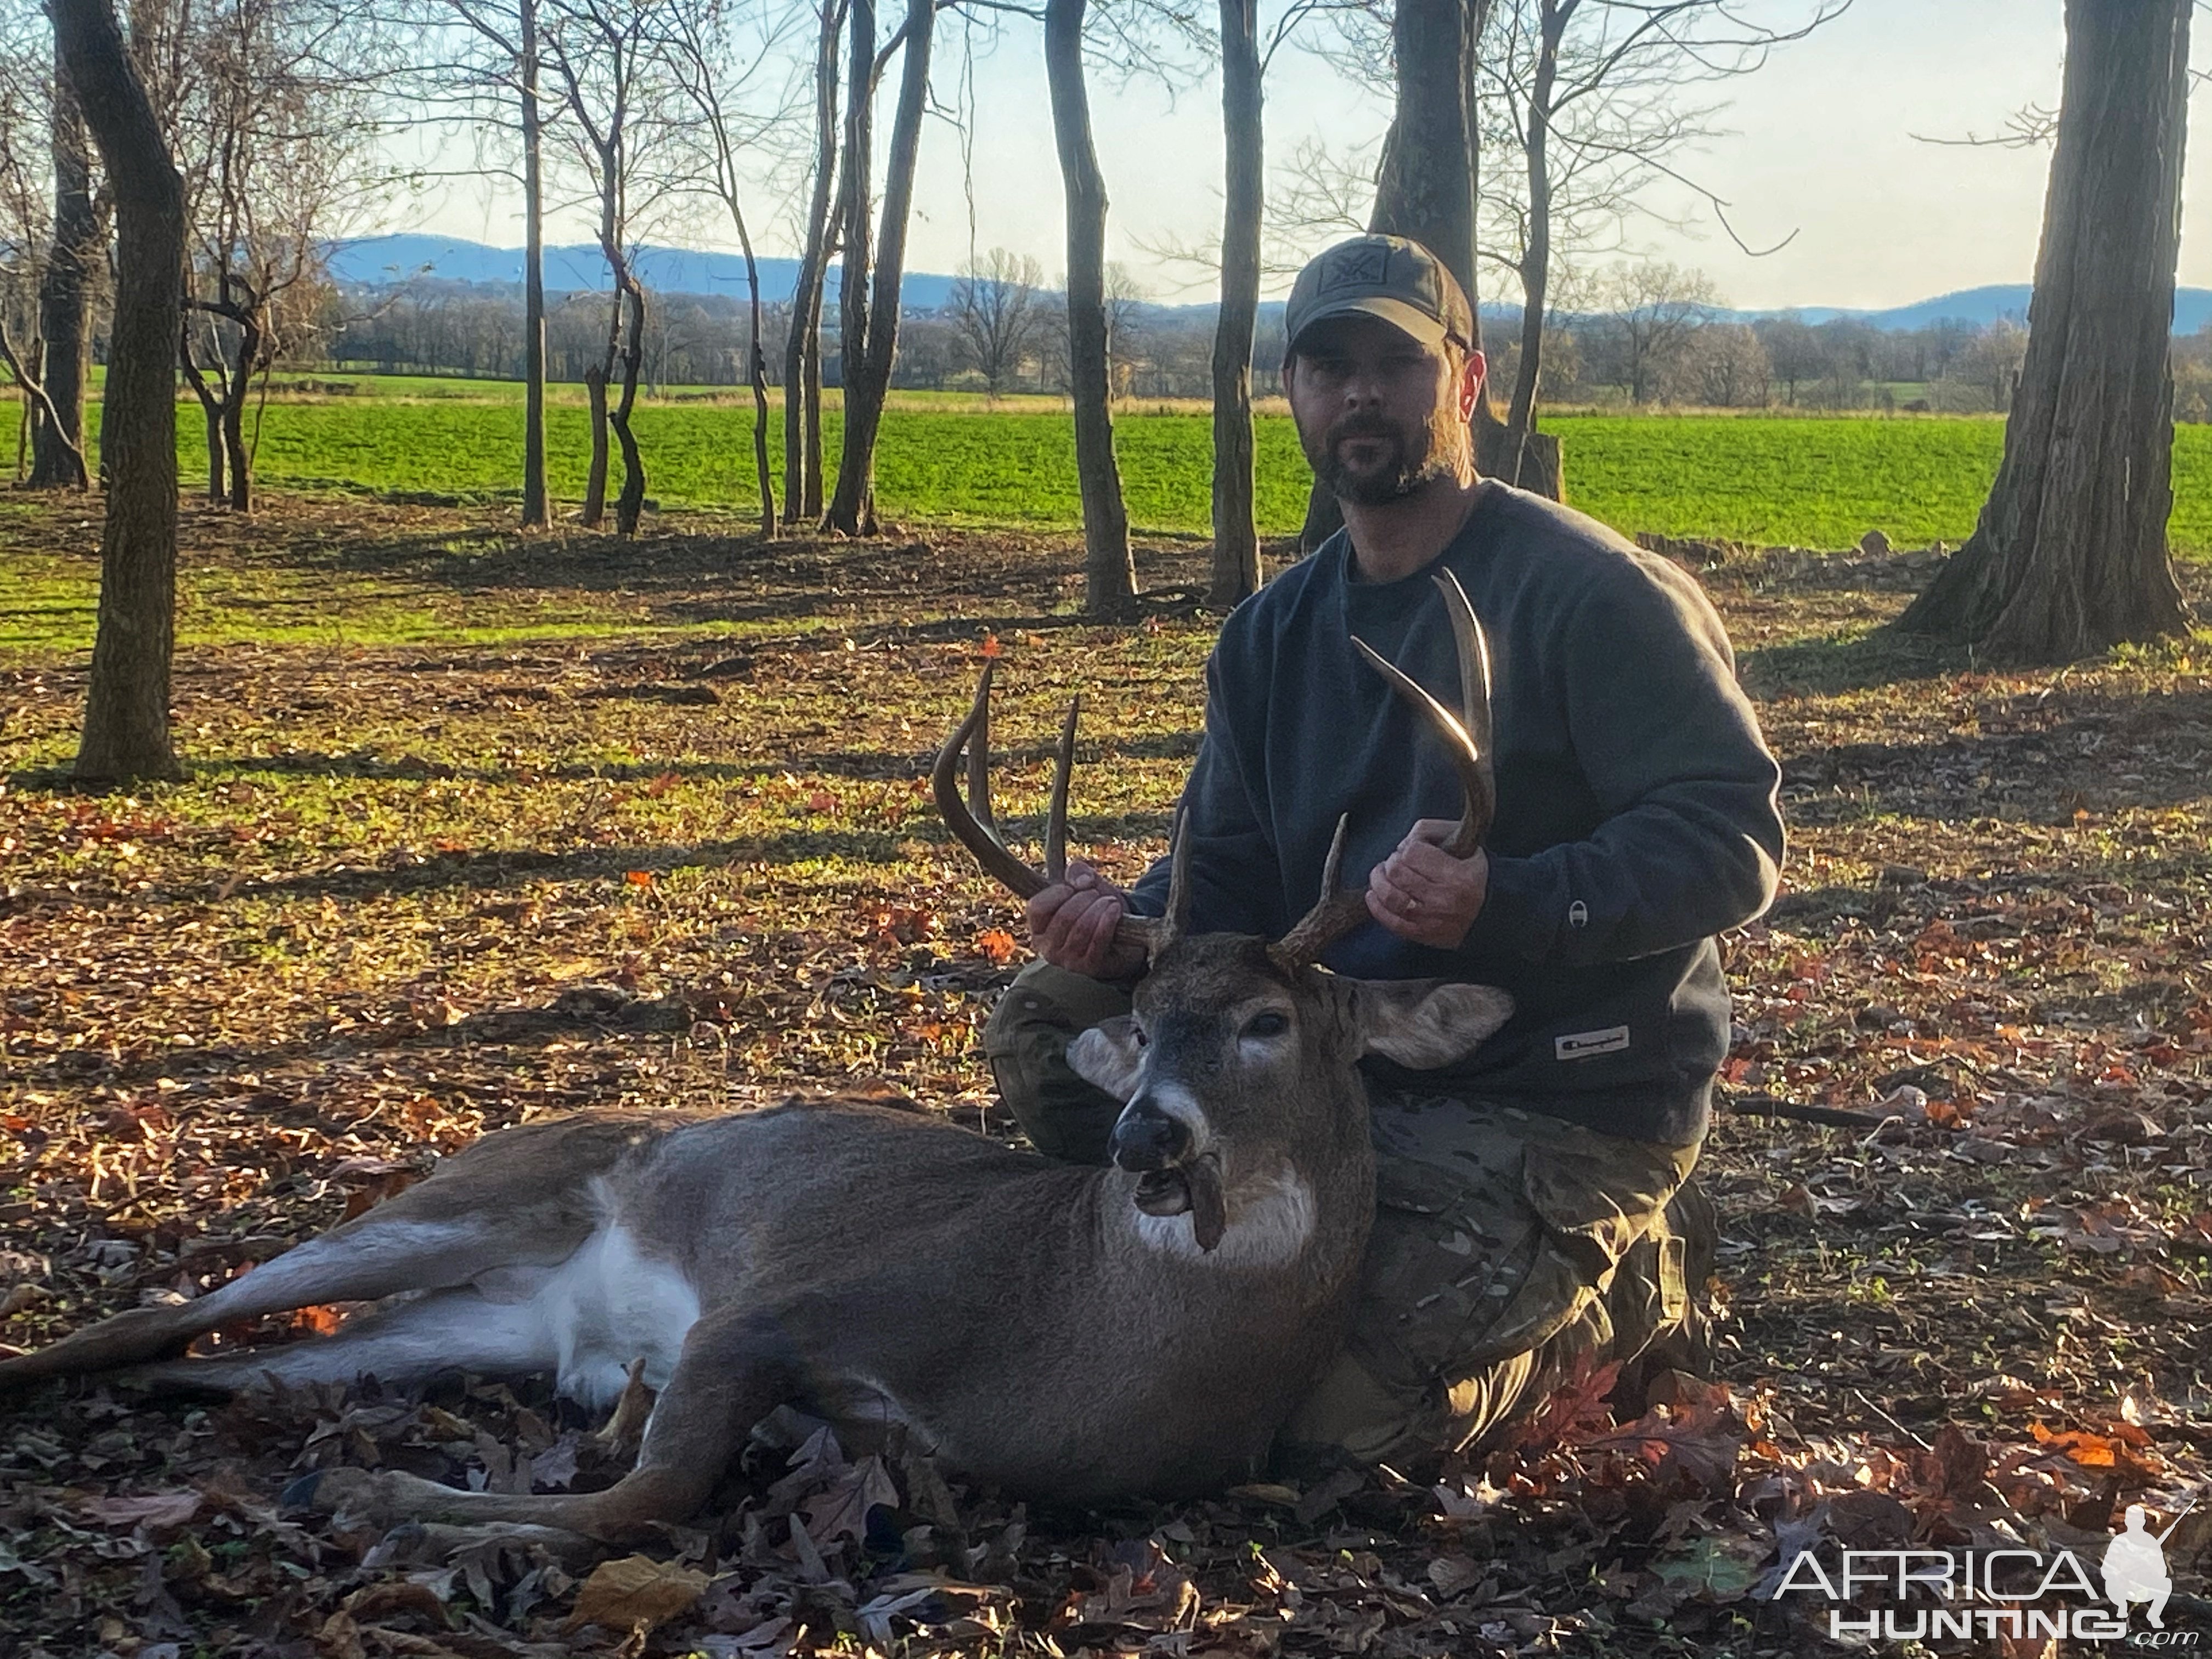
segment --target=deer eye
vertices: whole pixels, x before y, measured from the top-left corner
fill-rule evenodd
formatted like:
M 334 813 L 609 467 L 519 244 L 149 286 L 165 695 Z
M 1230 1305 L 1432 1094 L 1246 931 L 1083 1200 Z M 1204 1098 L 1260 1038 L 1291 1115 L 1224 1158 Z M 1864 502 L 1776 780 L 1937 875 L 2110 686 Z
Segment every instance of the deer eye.
M 1270 1010 L 1261 1012 L 1254 1017 L 1245 1028 L 1244 1035 L 1249 1037 L 1270 1037 L 1281 1035 L 1289 1029 L 1288 1018 L 1280 1012 Z
M 1135 1046 L 1139 1048 L 1148 1046 L 1148 1039 L 1142 1028 L 1132 1025 L 1132 1035 Z

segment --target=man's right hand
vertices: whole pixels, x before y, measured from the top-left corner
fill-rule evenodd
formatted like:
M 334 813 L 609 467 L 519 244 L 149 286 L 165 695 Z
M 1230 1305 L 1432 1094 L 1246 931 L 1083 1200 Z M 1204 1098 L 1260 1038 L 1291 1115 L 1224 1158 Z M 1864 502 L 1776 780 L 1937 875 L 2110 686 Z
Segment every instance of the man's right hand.
M 1080 860 L 1070 860 L 1064 879 L 1046 888 L 1027 902 L 1027 918 L 1036 953 L 1054 966 L 1098 979 L 1111 980 L 1132 976 L 1144 967 L 1146 958 L 1142 947 L 1121 945 L 1116 939 L 1117 926 L 1127 911 L 1125 894 Z

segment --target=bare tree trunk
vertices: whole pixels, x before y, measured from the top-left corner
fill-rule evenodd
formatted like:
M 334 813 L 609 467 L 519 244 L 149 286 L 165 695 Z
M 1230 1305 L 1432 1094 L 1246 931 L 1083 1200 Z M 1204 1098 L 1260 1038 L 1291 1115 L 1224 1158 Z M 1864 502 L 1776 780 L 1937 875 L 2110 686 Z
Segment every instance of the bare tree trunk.
M 585 374 L 591 441 L 590 455 L 585 495 L 578 520 L 584 527 L 597 528 L 604 522 L 610 463 L 608 375 L 605 368 L 594 364 L 587 366 Z
M 643 337 L 646 321 L 646 300 L 642 286 L 624 260 L 616 266 L 619 301 L 625 301 L 628 318 L 627 337 L 620 360 L 622 375 L 620 397 L 606 418 L 619 447 L 623 464 L 623 483 L 616 502 L 617 533 L 626 538 L 634 536 L 639 525 L 646 493 L 646 472 L 631 422 L 641 368 Z
M 750 302 L 749 374 L 756 404 L 753 441 L 763 539 L 775 540 L 779 528 L 777 502 L 769 458 L 769 429 L 768 361 L 762 337 L 763 313 L 758 270 L 745 221 L 732 201 L 732 210 L 746 266 Z
M 232 510 L 242 514 L 252 511 L 251 454 L 244 435 L 243 416 L 264 337 L 258 295 L 230 318 L 240 332 L 234 363 L 227 374 L 220 422 L 228 476 L 228 503 Z
M 826 518 L 831 526 L 848 535 L 876 533 L 872 468 L 875 445 L 895 356 L 906 239 L 922 118 L 926 112 L 934 17 L 933 0 L 908 0 L 901 88 L 890 144 L 880 235 L 864 330 L 866 343 L 856 362 L 854 336 L 849 331 L 855 305 L 849 291 L 857 287 L 855 247 L 867 241 L 866 176 L 852 164 L 860 149 L 848 133 L 848 175 L 860 175 L 862 187 L 853 191 L 843 276 L 848 331 L 843 342 L 844 415 L 839 482 Z M 856 48 L 856 58 L 865 76 L 869 54 Z M 852 11 L 857 19 L 864 7 L 855 0 Z
M 817 517 L 820 514 L 818 334 L 837 151 L 837 73 L 840 15 L 832 0 L 822 0 L 816 67 L 816 171 L 807 210 L 804 252 L 793 295 L 784 369 L 785 517 Z M 807 439 L 810 418 L 814 439 Z
M 1127 614 L 1137 590 L 1126 510 L 1113 441 L 1104 264 L 1104 239 L 1108 198 L 1093 144 L 1083 60 L 1083 28 L 1088 0 L 1046 0 L 1044 58 L 1066 202 L 1067 263 L 1066 297 L 1077 463 L 1085 534 L 1085 611 L 1097 617 Z
M 193 356 L 191 336 L 192 313 L 186 312 L 179 338 L 179 360 L 185 378 L 199 404 L 204 419 L 208 463 L 207 501 L 220 506 L 227 500 L 225 449 L 222 425 L 223 398 L 208 381 Z
M 103 412 L 103 461 L 106 479 L 98 623 L 76 775 L 85 781 L 181 776 L 170 735 L 168 708 L 173 642 L 177 517 L 174 363 L 185 254 L 184 191 L 147 94 L 105 0 L 50 0 L 59 58 L 100 148 L 117 206 L 118 273 Z
M 608 335 L 601 363 L 588 366 L 585 374 L 591 432 L 591 457 L 580 522 L 586 527 L 598 527 L 604 522 L 610 461 L 608 388 L 617 357 L 622 326 L 623 295 L 618 284 L 612 299 Z
M 545 450 L 546 341 L 543 258 L 542 119 L 539 100 L 538 0 L 520 0 L 522 139 L 526 217 L 525 299 L 525 429 L 521 522 L 524 529 L 545 528 L 550 520 Z
M 2191 0 L 2068 0 L 2063 91 L 2030 310 L 2030 332 L 2000 467 L 1975 532 L 1899 619 L 1899 629 L 1976 643 L 1995 661 L 2040 664 L 2073 660 L 2122 641 L 2180 631 L 2190 623 L 2169 557 L 2165 528 L 2171 510 L 2172 381 L 2169 351 L 2179 242 Z
M 837 213 L 840 245 L 840 384 L 846 418 L 842 435 L 838 494 L 842 498 L 847 455 L 853 442 L 851 418 L 855 383 L 865 373 L 868 316 L 868 283 L 874 234 L 869 212 L 872 198 L 873 59 L 876 25 L 875 0 L 849 0 L 846 106 Z M 855 511 L 851 527 L 836 526 L 854 534 L 860 519 Z M 824 524 L 835 523 L 834 510 L 824 507 Z
M 81 110 L 64 76 L 56 74 L 53 84 L 52 145 L 55 203 L 52 248 L 38 295 L 43 357 L 36 375 L 40 395 L 31 405 L 32 487 L 87 489 L 89 482 L 83 450 L 83 410 L 92 314 L 89 290 L 101 260 L 100 227 L 91 190 L 88 141 Z
M 799 506 L 802 517 L 808 524 L 818 524 L 824 514 L 824 449 L 823 428 L 823 386 L 820 325 L 825 272 L 817 269 L 810 311 L 804 363 L 805 494 Z
M 1251 400 L 1251 364 L 1261 274 L 1261 238 L 1264 206 L 1262 84 L 1257 33 L 1256 0 L 1219 0 L 1225 164 L 1221 298 L 1212 352 L 1212 418 L 1214 448 L 1212 501 L 1213 542 L 1208 596 L 1211 605 L 1229 607 L 1257 590 L 1261 579 L 1255 512 L 1255 445 Z
M 1523 291 L 1521 351 L 1499 455 L 1503 476 L 1520 483 L 1527 440 L 1533 429 L 1540 374 L 1551 249 L 1551 181 L 1548 168 L 1550 114 L 1561 40 L 1579 0 L 1541 0 L 1539 56 L 1530 90 L 1525 149 L 1528 195 L 1528 239 L 1520 266 Z

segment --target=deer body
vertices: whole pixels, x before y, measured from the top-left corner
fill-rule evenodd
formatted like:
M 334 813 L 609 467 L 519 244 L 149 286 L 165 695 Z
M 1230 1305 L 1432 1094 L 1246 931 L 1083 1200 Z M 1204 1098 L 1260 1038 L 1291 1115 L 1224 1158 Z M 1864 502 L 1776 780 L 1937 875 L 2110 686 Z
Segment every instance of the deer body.
M 1358 894 L 1338 891 L 1333 856 L 1320 904 L 1282 941 L 1185 933 L 1186 870 L 1178 858 L 1167 919 L 1122 921 L 1152 958 L 1130 1014 L 1080 1035 L 1067 1056 L 1082 1077 L 1127 1103 L 1112 1132 L 1112 1168 L 1061 1165 L 915 1112 L 839 1101 L 718 1117 L 589 1112 L 492 1134 L 398 1197 L 191 1303 L 120 1313 L 40 1352 L 0 1359 L 0 1390 L 47 1377 L 122 1370 L 154 1386 L 227 1389 L 376 1377 L 404 1387 L 453 1369 L 496 1375 L 553 1371 L 561 1391 L 594 1407 L 618 1397 L 635 1364 L 658 1395 L 633 1472 L 607 1491 L 576 1495 L 459 1492 L 398 1471 L 331 1470 L 302 1483 L 297 1498 L 369 1519 L 541 1527 L 607 1542 L 635 1537 L 699 1509 L 755 1425 L 780 1405 L 799 1405 L 851 1434 L 899 1425 L 955 1469 L 1014 1492 L 1075 1501 L 1204 1489 L 1249 1471 L 1340 1340 L 1374 1211 L 1374 1164 L 1359 1060 L 1373 1052 L 1419 1069 L 1461 1059 L 1511 1013 L 1504 994 L 1465 983 L 1339 979 L 1313 965 L 1324 945 L 1365 916 Z M 939 757 L 937 794 L 956 833 L 1018 892 L 1042 884 L 950 787 L 959 750 L 969 744 L 971 799 L 978 799 L 988 672 L 974 708 Z M 175 1358 L 196 1337 L 234 1322 L 309 1305 L 379 1301 L 329 1335 L 246 1354 Z M 1467 841 L 1487 821 L 1486 728 L 1471 697 L 1467 724 L 1428 703 L 1468 781 Z M 1048 870 L 1061 860 L 1072 713 L 1047 837 Z M 1476 684 L 1480 640 L 1455 585 L 1467 678 Z

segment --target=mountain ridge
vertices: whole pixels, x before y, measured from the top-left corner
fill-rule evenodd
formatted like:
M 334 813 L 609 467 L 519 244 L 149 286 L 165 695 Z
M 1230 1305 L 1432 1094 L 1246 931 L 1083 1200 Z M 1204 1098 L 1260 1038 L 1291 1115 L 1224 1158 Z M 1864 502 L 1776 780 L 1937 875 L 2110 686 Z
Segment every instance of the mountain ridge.
M 394 287 L 423 277 L 476 284 L 520 285 L 523 250 L 415 233 L 396 233 L 331 243 L 325 252 L 332 276 L 356 287 Z M 1810 306 L 1754 309 L 1717 308 L 1716 318 L 1746 322 L 1790 315 L 1815 325 L 1841 319 L 1857 319 L 1883 331 L 1907 331 L 1952 319 L 1981 327 L 2002 319 L 2025 324 L 2031 285 L 2014 283 L 1960 289 L 1902 306 L 1871 308 Z M 740 255 L 647 245 L 638 251 L 635 263 L 648 288 L 661 293 L 746 296 L 745 264 Z M 550 289 L 603 291 L 611 286 L 605 263 L 595 244 L 566 244 L 544 249 L 545 278 Z M 939 308 L 949 301 L 957 277 L 937 273 L 908 272 L 902 286 L 904 304 L 923 310 Z M 2173 331 L 2188 335 L 2212 323 L 2212 289 L 2178 289 Z M 757 260 L 764 301 L 786 301 L 795 286 L 799 260 L 764 256 Z M 1211 301 L 1177 306 L 1150 301 L 1146 308 L 1161 312 L 1211 311 Z M 1518 307 L 1484 304 L 1485 318 L 1517 319 Z M 832 267 L 827 297 L 834 311 L 837 268 Z M 1263 315 L 1279 316 L 1280 301 L 1262 306 Z

